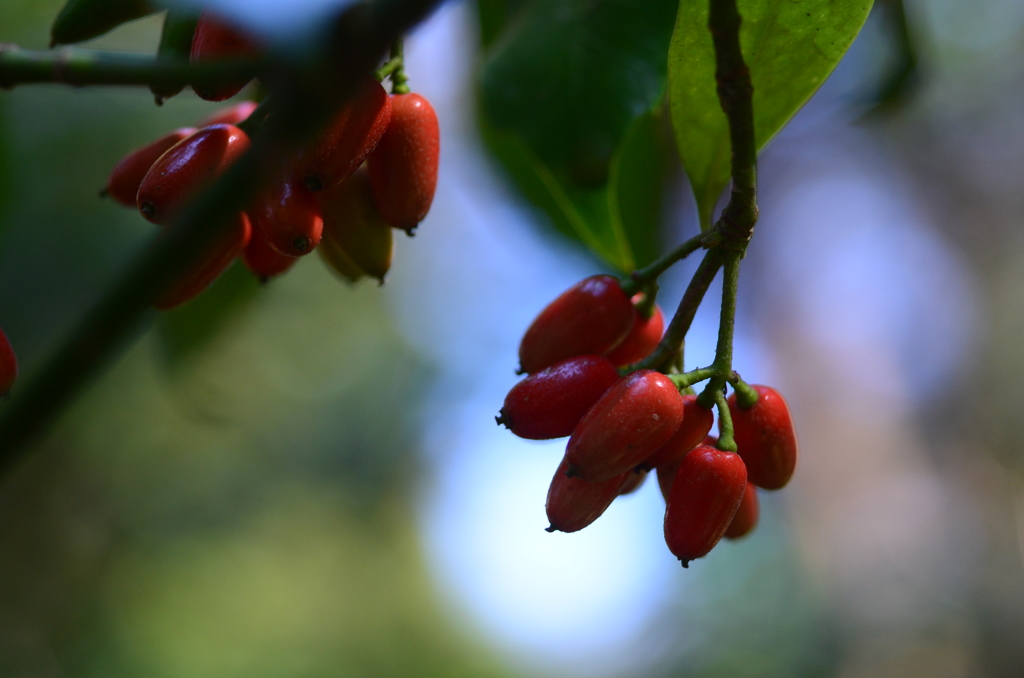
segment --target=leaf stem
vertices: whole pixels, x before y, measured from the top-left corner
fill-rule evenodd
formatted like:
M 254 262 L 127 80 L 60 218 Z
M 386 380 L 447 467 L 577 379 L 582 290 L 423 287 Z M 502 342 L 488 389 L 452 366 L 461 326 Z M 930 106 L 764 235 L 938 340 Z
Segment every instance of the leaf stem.
M 75 86 L 104 85 L 143 85 L 159 88 L 173 88 L 191 83 L 202 86 L 248 79 L 262 74 L 270 64 L 264 59 L 231 60 L 194 64 L 183 58 L 143 54 L 111 52 L 65 47 L 55 50 L 24 50 L 13 44 L 0 44 L 0 88 L 9 89 L 19 85 L 46 83 L 57 83 Z

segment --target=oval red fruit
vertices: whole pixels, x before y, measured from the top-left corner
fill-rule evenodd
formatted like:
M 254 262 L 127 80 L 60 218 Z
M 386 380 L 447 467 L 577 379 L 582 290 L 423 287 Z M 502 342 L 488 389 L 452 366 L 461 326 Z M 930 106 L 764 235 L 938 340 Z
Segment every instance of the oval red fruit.
M 564 458 L 556 472 L 550 485 L 546 503 L 546 511 L 550 525 L 546 531 L 574 532 L 580 530 L 594 522 L 616 498 L 632 472 L 628 471 L 600 482 L 589 482 L 576 477 L 570 477 L 565 473 L 569 468 Z
M 199 123 L 199 128 L 220 124 L 226 124 L 237 125 L 247 119 L 258 106 L 257 102 L 249 101 L 243 101 L 233 105 L 219 109 Z
M 649 370 L 641 370 L 625 376 L 615 384 L 598 400 L 577 425 L 567 446 L 566 459 L 572 472 L 584 480 L 601 481 L 632 469 L 665 443 L 678 429 L 684 417 L 683 402 L 673 382 L 663 374 Z
M 635 319 L 631 330 L 622 343 L 606 356 L 615 366 L 623 366 L 635 363 L 645 358 L 653 352 L 661 340 L 664 329 L 664 318 L 661 308 L 656 304 L 650 317 L 646 317 L 635 311 Z
M 354 96 L 336 115 L 324 131 L 301 152 L 295 164 L 296 175 L 311 190 L 316 191 L 330 189 L 344 182 L 366 159 L 377 145 L 388 126 L 391 116 L 391 102 L 385 90 L 375 78 L 367 76 Z
M 750 482 L 766 490 L 775 490 L 784 487 L 792 477 L 797 462 L 798 448 L 795 431 L 788 406 L 783 397 L 773 388 L 761 385 L 751 385 L 759 394 L 758 400 L 750 409 L 743 409 L 737 405 L 735 392 L 729 396 L 728 403 L 734 426 L 734 434 L 738 452 L 747 466 Z
M 197 24 L 191 48 L 190 61 L 194 63 L 244 58 L 258 56 L 262 50 L 258 41 L 253 37 L 226 23 L 221 19 L 207 11 L 201 14 Z M 213 85 L 206 83 L 198 84 L 193 82 L 193 89 L 200 98 L 210 101 L 223 101 L 235 95 L 248 84 L 249 80 L 226 83 L 220 83 Z
M 238 213 L 232 220 L 231 225 L 224 230 L 222 237 L 212 244 L 198 261 L 194 264 L 189 272 L 178 280 L 153 305 L 159 310 L 168 310 L 184 303 L 197 296 L 211 285 L 245 249 L 251 237 L 251 225 L 245 213 Z
M 580 356 L 562 361 L 524 379 L 514 386 L 507 395 L 497 421 L 522 438 L 540 440 L 569 436 L 582 417 L 619 378 L 616 368 L 606 359 L 599 356 Z
M 675 476 L 684 454 L 672 461 L 666 462 L 656 467 L 657 478 L 663 499 L 667 502 L 671 492 L 671 489 Z M 717 436 L 706 436 L 701 444 L 705 446 L 713 447 L 717 445 Z
M 655 468 L 681 459 L 690 451 L 702 443 L 714 424 L 714 415 L 712 410 L 703 407 L 697 403 L 697 397 L 693 395 L 681 395 L 684 409 L 683 420 L 678 430 L 665 444 L 640 464 L 640 468 Z
M 735 516 L 744 494 L 747 480 L 746 468 L 738 455 L 707 446 L 700 446 L 688 453 L 681 461 L 672 485 L 667 504 L 664 525 L 665 538 L 670 551 L 680 559 L 684 567 L 692 560 L 706 555 L 720 540 Z
M 428 213 L 436 189 L 439 161 L 439 127 L 436 114 L 427 99 L 417 93 L 391 95 L 391 118 L 386 130 L 375 150 L 369 156 L 368 165 L 375 204 L 383 217 L 390 225 L 407 231 L 413 229 Z
M 247 268 L 265 283 L 269 278 L 279 275 L 289 269 L 296 262 L 297 258 L 281 254 L 272 248 L 257 230 L 253 229 L 249 242 L 243 253 L 243 259 Z
M 673 482 L 681 460 L 681 459 L 674 462 L 659 466 L 655 470 L 659 488 L 664 500 L 667 502 L 670 495 Z
M 648 471 L 638 469 L 629 473 L 627 478 L 619 493 L 620 496 L 628 495 L 637 491 L 642 486 L 648 475 Z
M 282 254 L 296 257 L 310 253 L 321 241 L 323 230 L 323 219 L 320 205 L 315 195 L 298 182 L 286 181 L 269 186 L 255 199 L 249 210 L 253 226 L 273 249 Z
M 629 298 L 621 288 L 617 279 L 608 275 L 599 275 L 586 278 L 564 292 L 544 309 L 534 320 L 524 335 L 519 348 L 520 370 L 526 373 L 534 373 L 567 358 L 582 355 L 605 355 L 615 348 L 628 334 L 634 321 L 634 310 Z
M 190 199 L 214 180 L 250 147 L 249 137 L 240 129 L 232 125 L 213 125 L 199 130 L 170 148 L 154 163 L 140 185 L 137 197 L 137 204 L 144 217 L 153 223 L 166 224 L 173 219 L 177 211 Z
M 759 506 L 755 486 L 748 482 L 738 509 L 724 535 L 727 539 L 738 539 L 748 534 L 756 527 L 759 516 Z
M 18 372 L 18 363 L 16 355 L 5 333 L 0 328 L 0 397 L 5 397 L 10 391 L 17 378 Z
M 136 199 L 141 183 L 151 167 L 166 151 L 195 132 L 196 128 L 180 128 L 146 145 L 136 149 L 124 156 L 112 170 L 104 191 L 118 202 L 126 206 L 137 207 Z

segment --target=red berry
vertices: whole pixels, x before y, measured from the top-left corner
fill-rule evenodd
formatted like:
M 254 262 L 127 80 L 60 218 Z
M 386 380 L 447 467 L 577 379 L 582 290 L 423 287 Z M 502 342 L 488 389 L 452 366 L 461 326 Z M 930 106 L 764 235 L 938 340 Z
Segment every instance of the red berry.
M 566 459 L 572 472 L 584 480 L 601 481 L 632 469 L 665 443 L 678 429 L 684 417 L 683 402 L 674 383 L 663 374 L 649 370 L 641 370 L 623 377 L 600 398 L 576 426 L 567 446 Z
M 519 349 L 520 369 L 526 373 L 534 373 L 567 358 L 582 355 L 606 355 L 628 335 L 634 320 L 633 306 L 615 278 L 606 274 L 586 278 L 564 292 L 544 309 L 534 320 L 524 335 Z
M 652 353 L 658 345 L 662 337 L 664 326 L 664 318 L 661 308 L 656 304 L 650 317 L 645 317 L 635 310 L 635 318 L 632 329 L 620 345 L 608 354 L 608 359 L 617 366 L 623 366 L 638 362 Z
M 546 511 L 550 525 L 546 531 L 576 532 L 593 523 L 607 508 L 619 494 L 620 490 L 627 481 L 631 470 L 599 482 L 590 482 L 567 475 L 568 465 L 564 458 L 556 472 L 550 485 L 546 503 Z
M 258 230 L 253 229 L 250 240 L 244 251 L 243 257 L 245 265 L 259 278 L 265 281 L 286 271 L 297 261 L 296 257 L 284 255 L 271 248 Z
M 619 495 L 621 496 L 630 494 L 636 491 L 642 486 L 648 475 L 648 471 L 637 469 L 636 471 L 630 472 L 625 483 L 620 490 Z
M 249 220 L 244 213 L 238 213 L 233 219 L 231 226 L 225 230 L 221 238 L 209 247 L 200 260 L 193 266 L 191 271 L 173 284 L 157 301 L 154 305 L 158 310 L 168 310 L 186 302 L 197 296 L 211 285 L 245 249 L 250 239 L 251 229 Z
M 336 115 L 324 131 L 301 152 L 295 166 L 296 175 L 311 190 L 315 191 L 333 188 L 346 180 L 366 159 L 377 145 L 388 126 L 391 116 L 391 102 L 385 90 L 375 78 L 367 76 L 354 96 Z
M 724 535 L 727 539 L 738 539 L 750 533 L 757 525 L 759 514 L 759 506 L 755 486 L 748 482 L 744 491 L 743 497 L 735 515 Z
M 734 434 L 738 452 L 747 466 L 750 482 L 764 489 L 775 490 L 784 487 L 793 475 L 796 465 L 798 449 L 795 431 L 787 403 L 776 390 L 768 386 L 752 385 L 759 395 L 757 402 L 747 410 L 737 405 L 735 392 L 729 396 L 728 403 L 734 426 Z
M 18 363 L 16 355 L 5 333 L 0 328 L 0 397 L 6 396 L 10 391 L 17 378 L 18 372 Z
M 507 395 L 497 420 L 519 437 L 538 440 L 570 436 L 578 422 L 597 401 L 620 378 L 617 370 L 607 359 L 597 356 L 581 356 L 562 361 L 524 379 L 514 386 Z
M 226 124 L 237 125 L 247 119 L 258 106 L 257 102 L 249 101 L 243 101 L 234 105 L 219 109 L 199 123 L 199 128 L 220 124 Z
M 191 48 L 190 61 L 194 63 L 234 59 L 242 59 L 259 55 L 262 51 L 259 43 L 251 36 L 240 31 L 209 12 L 205 11 L 201 14 L 197 24 Z M 206 84 L 198 85 L 193 82 L 193 89 L 200 98 L 211 101 L 223 101 L 235 95 L 248 84 L 248 80 L 231 83 L 219 83 L 215 86 Z
M 273 249 L 282 254 L 290 256 L 300 256 L 310 253 L 321 241 L 323 230 L 323 219 L 320 206 L 315 195 L 300 183 L 288 181 L 270 186 L 255 199 L 249 211 L 253 226 Z
M 434 196 L 437 180 L 439 160 L 439 127 L 436 114 L 427 99 L 417 93 L 391 95 L 391 118 L 386 130 L 375 150 L 369 155 L 368 164 L 374 201 L 384 219 L 393 226 L 407 231 L 415 228 L 428 212 Z
M 144 217 L 153 223 L 166 224 L 172 220 L 177 212 L 185 203 L 213 181 L 250 147 L 249 137 L 240 129 L 232 125 L 214 125 L 201 129 L 172 147 L 155 162 L 143 180 L 137 195 L 137 204 Z
M 672 461 L 666 462 L 656 467 L 657 478 L 662 496 L 667 503 L 676 474 L 683 457 L 682 456 Z M 717 436 L 706 436 L 701 444 L 705 446 L 713 447 L 717 445 Z
M 714 415 L 712 410 L 703 407 L 697 403 L 697 397 L 693 395 L 682 395 L 684 410 L 683 421 L 676 433 L 660 448 L 639 465 L 643 468 L 650 469 L 680 460 L 690 451 L 702 443 L 714 424 Z
M 131 207 L 137 207 L 136 199 L 141 183 L 151 167 L 169 148 L 196 132 L 195 128 L 181 128 L 131 152 L 122 158 L 112 171 L 104 191 L 121 204 Z
M 670 551 L 682 561 L 684 568 L 692 560 L 706 555 L 720 540 L 734 518 L 743 497 L 747 480 L 746 468 L 738 455 L 707 446 L 700 446 L 688 453 L 681 461 L 668 499 L 664 525 L 665 538 Z

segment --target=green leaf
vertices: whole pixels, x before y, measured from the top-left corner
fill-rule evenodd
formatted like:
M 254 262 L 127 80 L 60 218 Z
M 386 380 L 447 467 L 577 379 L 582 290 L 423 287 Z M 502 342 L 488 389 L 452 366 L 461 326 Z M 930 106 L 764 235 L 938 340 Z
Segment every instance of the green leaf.
M 493 1 L 480 0 L 481 12 L 490 7 L 488 36 L 494 46 L 484 65 L 481 80 L 481 126 L 486 142 L 528 199 L 547 213 L 560 231 L 577 239 L 611 265 L 625 272 L 655 257 L 661 217 L 660 202 L 665 166 L 665 148 L 653 110 L 663 98 L 667 72 L 666 57 L 676 6 L 674 0 L 650 0 L 639 4 L 630 0 L 538 0 L 516 3 L 512 20 L 496 21 Z M 493 26 L 500 23 L 503 30 L 495 36 Z
M 873 0 L 737 0 L 742 19 L 741 44 L 754 86 L 755 137 L 759 150 L 784 126 L 825 80 L 853 42 L 869 13 Z M 707 24 L 709 0 L 681 0 L 669 53 L 669 101 L 678 149 L 696 197 L 703 230 L 709 228 L 715 203 L 730 178 L 730 149 L 727 120 L 720 107 L 716 91 L 714 49 Z

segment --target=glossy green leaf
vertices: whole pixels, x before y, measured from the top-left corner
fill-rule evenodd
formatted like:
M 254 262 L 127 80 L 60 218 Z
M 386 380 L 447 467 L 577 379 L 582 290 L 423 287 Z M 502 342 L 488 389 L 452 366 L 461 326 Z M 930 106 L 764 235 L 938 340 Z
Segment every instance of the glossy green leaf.
M 741 44 L 754 86 L 755 135 L 758 148 L 762 148 L 786 123 L 827 78 L 854 40 L 870 11 L 873 0 L 737 0 L 742 19 Z M 714 49 L 707 24 L 708 0 L 681 0 L 669 53 L 669 100 L 678 149 L 695 194 L 701 217 L 702 228 L 709 229 L 714 205 L 730 178 L 730 150 L 727 121 L 720 107 L 716 91 Z
M 560 231 L 577 239 L 612 266 L 624 271 L 650 260 L 656 251 L 665 150 L 652 111 L 662 100 L 666 79 L 666 58 L 676 6 L 674 1 L 656 0 L 640 3 L 625 0 L 536 0 L 516 3 L 513 19 L 495 20 L 500 3 L 480 0 L 481 20 L 494 47 L 484 63 L 481 80 L 481 127 L 491 149 L 529 200 L 546 212 Z M 641 206 L 626 213 L 623 209 Z

